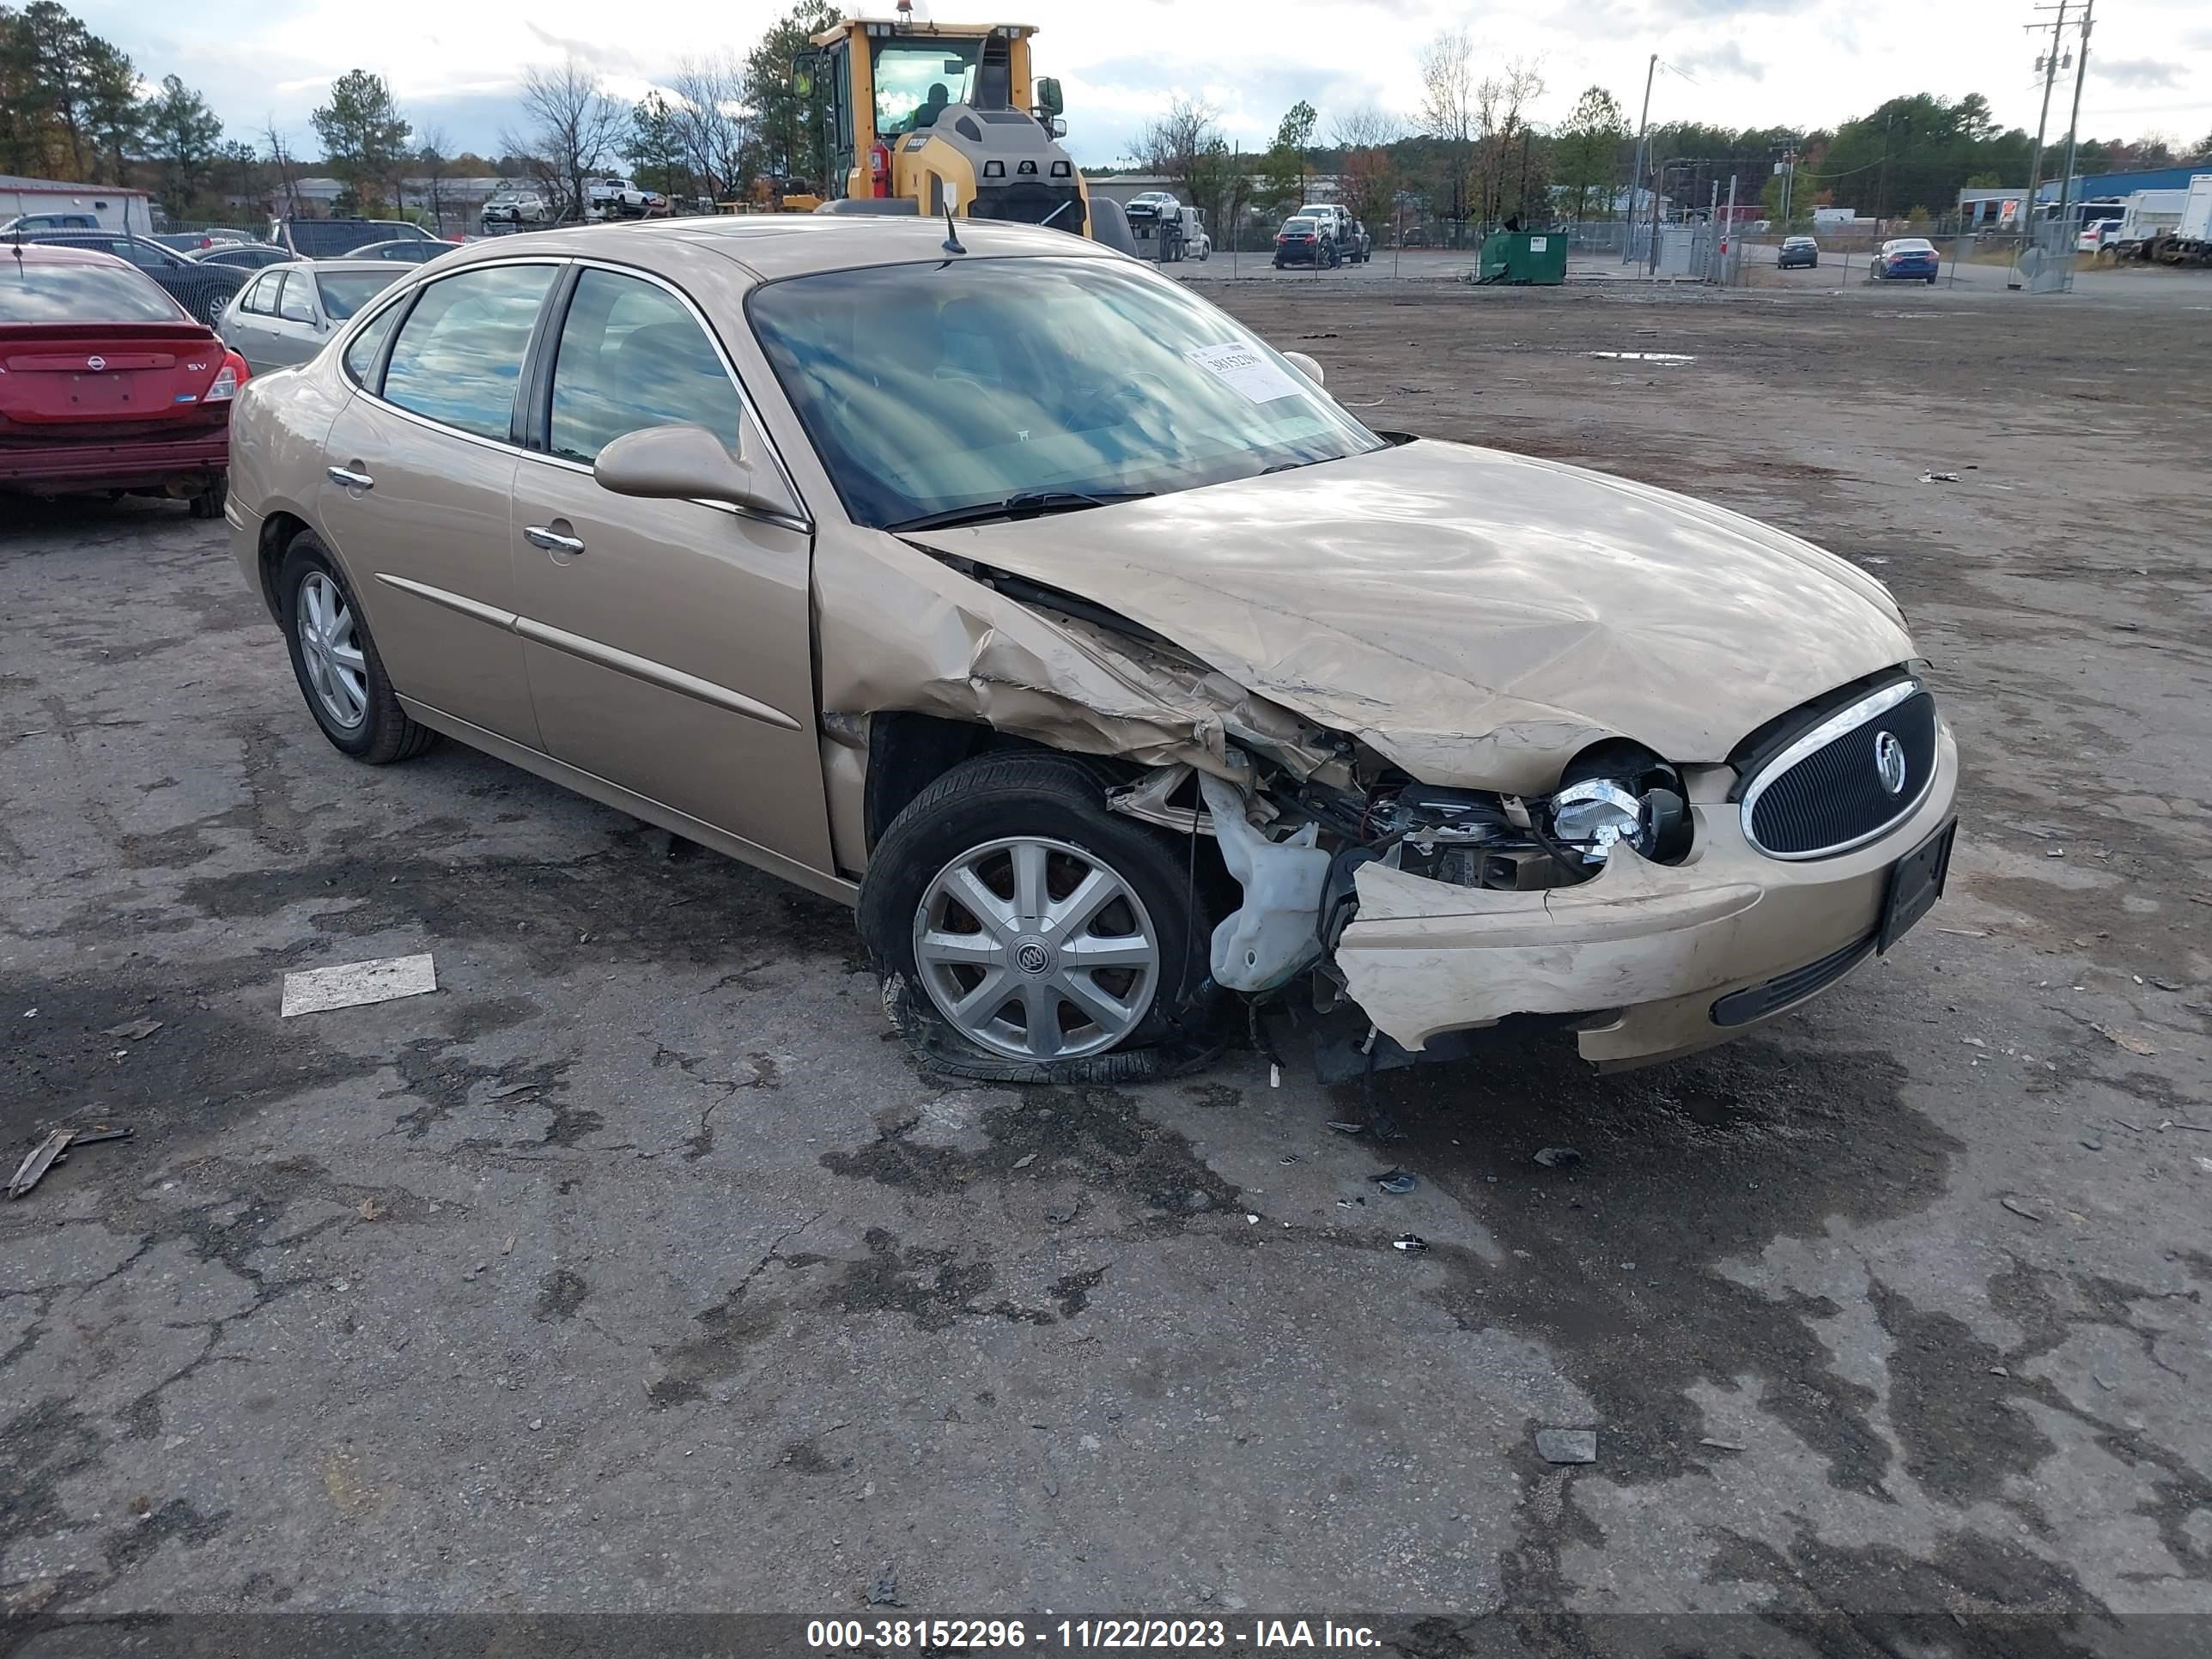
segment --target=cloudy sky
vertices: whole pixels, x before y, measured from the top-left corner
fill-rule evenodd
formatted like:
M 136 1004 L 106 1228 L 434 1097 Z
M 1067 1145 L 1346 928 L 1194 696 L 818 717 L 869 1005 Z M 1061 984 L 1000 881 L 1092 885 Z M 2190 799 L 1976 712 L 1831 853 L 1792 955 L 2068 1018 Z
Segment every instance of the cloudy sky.
M 974 0 L 933 0 L 944 21 L 1018 21 L 1037 24 L 1036 69 L 1064 82 L 1072 148 L 1086 164 L 1121 160 L 1136 130 L 1177 94 L 1206 98 L 1235 139 L 1263 146 L 1282 111 L 1300 97 L 1316 105 L 1324 138 L 1332 118 L 1367 105 L 1407 115 L 1419 106 L 1418 52 L 1440 27 L 1466 27 L 1482 65 L 1522 58 L 1536 64 L 1548 88 L 1536 117 L 1557 120 L 1589 84 L 1608 88 L 1635 119 L 1649 53 L 1661 55 L 1652 115 L 1731 125 L 1832 125 L 1903 92 L 1984 93 L 2002 123 L 2033 128 L 2039 94 L 2030 0 L 1525 0 L 1509 6 L 1426 0 L 1019 0 L 993 18 Z M 257 137 L 270 117 L 313 151 L 307 114 L 337 74 L 361 66 L 386 76 L 416 125 L 441 124 L 454 143 L 490 153 L 513 114 L 513 87 L 521 69 L 578 51 L 600 69 L 616 94 L 635 98 L 684 55 L 748 47 L 782 5 L 776 0 L 204 0 L 166 9 L 139 0 L 76 0 L 74 9 L 155 78 L 173 71 L 201 89 L 237 137 Z M 2082 124 L 2085 137 L 2135 137 L 2155 131 L 2184 145 L 2212 131 L 2212 8 L 2200 0 L 2107 0 L 2096 25 Z M 860 11 L 888 15 L 891 0 L 871 0 Z M 2063 97 L 2054 100 L 2053 131 L 2063 130 Z

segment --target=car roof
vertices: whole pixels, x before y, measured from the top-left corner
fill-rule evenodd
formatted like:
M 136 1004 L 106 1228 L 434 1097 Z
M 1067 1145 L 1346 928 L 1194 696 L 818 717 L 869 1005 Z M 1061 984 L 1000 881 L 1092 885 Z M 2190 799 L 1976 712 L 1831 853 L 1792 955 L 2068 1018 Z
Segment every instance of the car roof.
M 70 243 L 44 242 L 26 240 L 20 245 L 20 254 L 26 264 L 98 265 L 135 270 L 138 268 L 120 257 L 91 246 Z M 15 256 L 17 245 L 0 242 L 0 261 Z
M 350 272 L 388 272 L 393 270 L 396 262 L 386 259 L 363 259 L 349 256 L 322 258 L 301 258 L 287 261 L 282 266 L 273 265 L 268 269 L 298 270 L 344 274 Z
M 729 262 L 759 281 L 860 267 L 944 261 L 946 226 L 943 217 L 858 214 L 788 213 L 715 216 L 533 230 L 523 238 L 493 238 L 465 245 L 437 261 L 441 276 L 477 263 L 531 258 L 605 258 L 651 269 L 662 261 L 677 267 L 703 257 Z M 1000 221 L 964 219 L 957 222 L 957 239 L 967 253 L 989 257 L 1121 258 L 1101 244 L 1059 229 Z

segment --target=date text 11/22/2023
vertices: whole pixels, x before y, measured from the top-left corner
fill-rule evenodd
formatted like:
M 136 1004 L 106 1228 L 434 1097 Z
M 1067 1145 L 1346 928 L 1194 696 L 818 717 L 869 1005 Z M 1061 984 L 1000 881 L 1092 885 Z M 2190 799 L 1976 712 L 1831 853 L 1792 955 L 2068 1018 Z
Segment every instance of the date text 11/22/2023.
M 1369 1626 L 1298 1619 L 1258 1620 L 1112 1618 L 1097 1620 L 1030 1621 L 1021 1620 L 837 1620 L 809 1621 L 805 1638 L 810 1649 L 850 1653 L 945 1653 L 1001 1651 L 1027 1649 L 1071 1650 L 1132 1650 L 1169 1654 L 1237 1648 L 1261 1650 L 1355 1651 L 1380 1646 L 1382 1637 Z

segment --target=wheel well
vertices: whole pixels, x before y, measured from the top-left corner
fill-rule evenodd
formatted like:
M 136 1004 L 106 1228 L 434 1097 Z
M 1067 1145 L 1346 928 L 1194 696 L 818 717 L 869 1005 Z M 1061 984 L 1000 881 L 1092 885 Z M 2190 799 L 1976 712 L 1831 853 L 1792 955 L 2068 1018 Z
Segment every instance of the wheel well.
M 262 526 L 258 546 L 258 570 L 264 600 L 272 617 L 281 621 L 281 608 L 277 598 L 276 585 L 285 552 L 295 537 L 309 527 L 305 521 L 295 515 L 280 511 L 270 514 Z
M 1065 753 L 1034 740 L 1002 732 L 987 726 L 920 713 L 894 712 L 871 715 L 864 805 L 866 843 L 871 851 L 904 809 L 936 780 L 965 761 L 981 754 L 1014 750 Z M 1101 773 L 1102 781 L 1136 774 L 1138 768 L 1108 757 L 1080 757 Z

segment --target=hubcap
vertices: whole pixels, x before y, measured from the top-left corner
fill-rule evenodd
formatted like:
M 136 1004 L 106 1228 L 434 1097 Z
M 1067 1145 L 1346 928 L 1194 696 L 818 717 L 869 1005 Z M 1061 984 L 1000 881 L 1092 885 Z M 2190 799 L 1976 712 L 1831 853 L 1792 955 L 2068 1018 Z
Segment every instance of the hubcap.
M 985 1049 L 1004 1056 L 1036 1060 L 1070 1059 L 1111 1048 L 1143 1022 L 1157 989 L 1160 956 L 1158 934 L 1142 902 L 1127 880 L 1090 853 L 1060 841 L 1018 836 L 994 841 L 960 854 L 940 871 L 926 889 L 914 922 L 915 954 L 921 981 L 937 1011 L 964 1036 Z
M 341 727 L 357 727 L 365 717 L 367 703 L 365 659 L 356 623 L 343 592 L 331 577 L 319 571 L 310 571 L 300 583 L 295 625 L 302 662 L 312 691 L 326 715 Z

